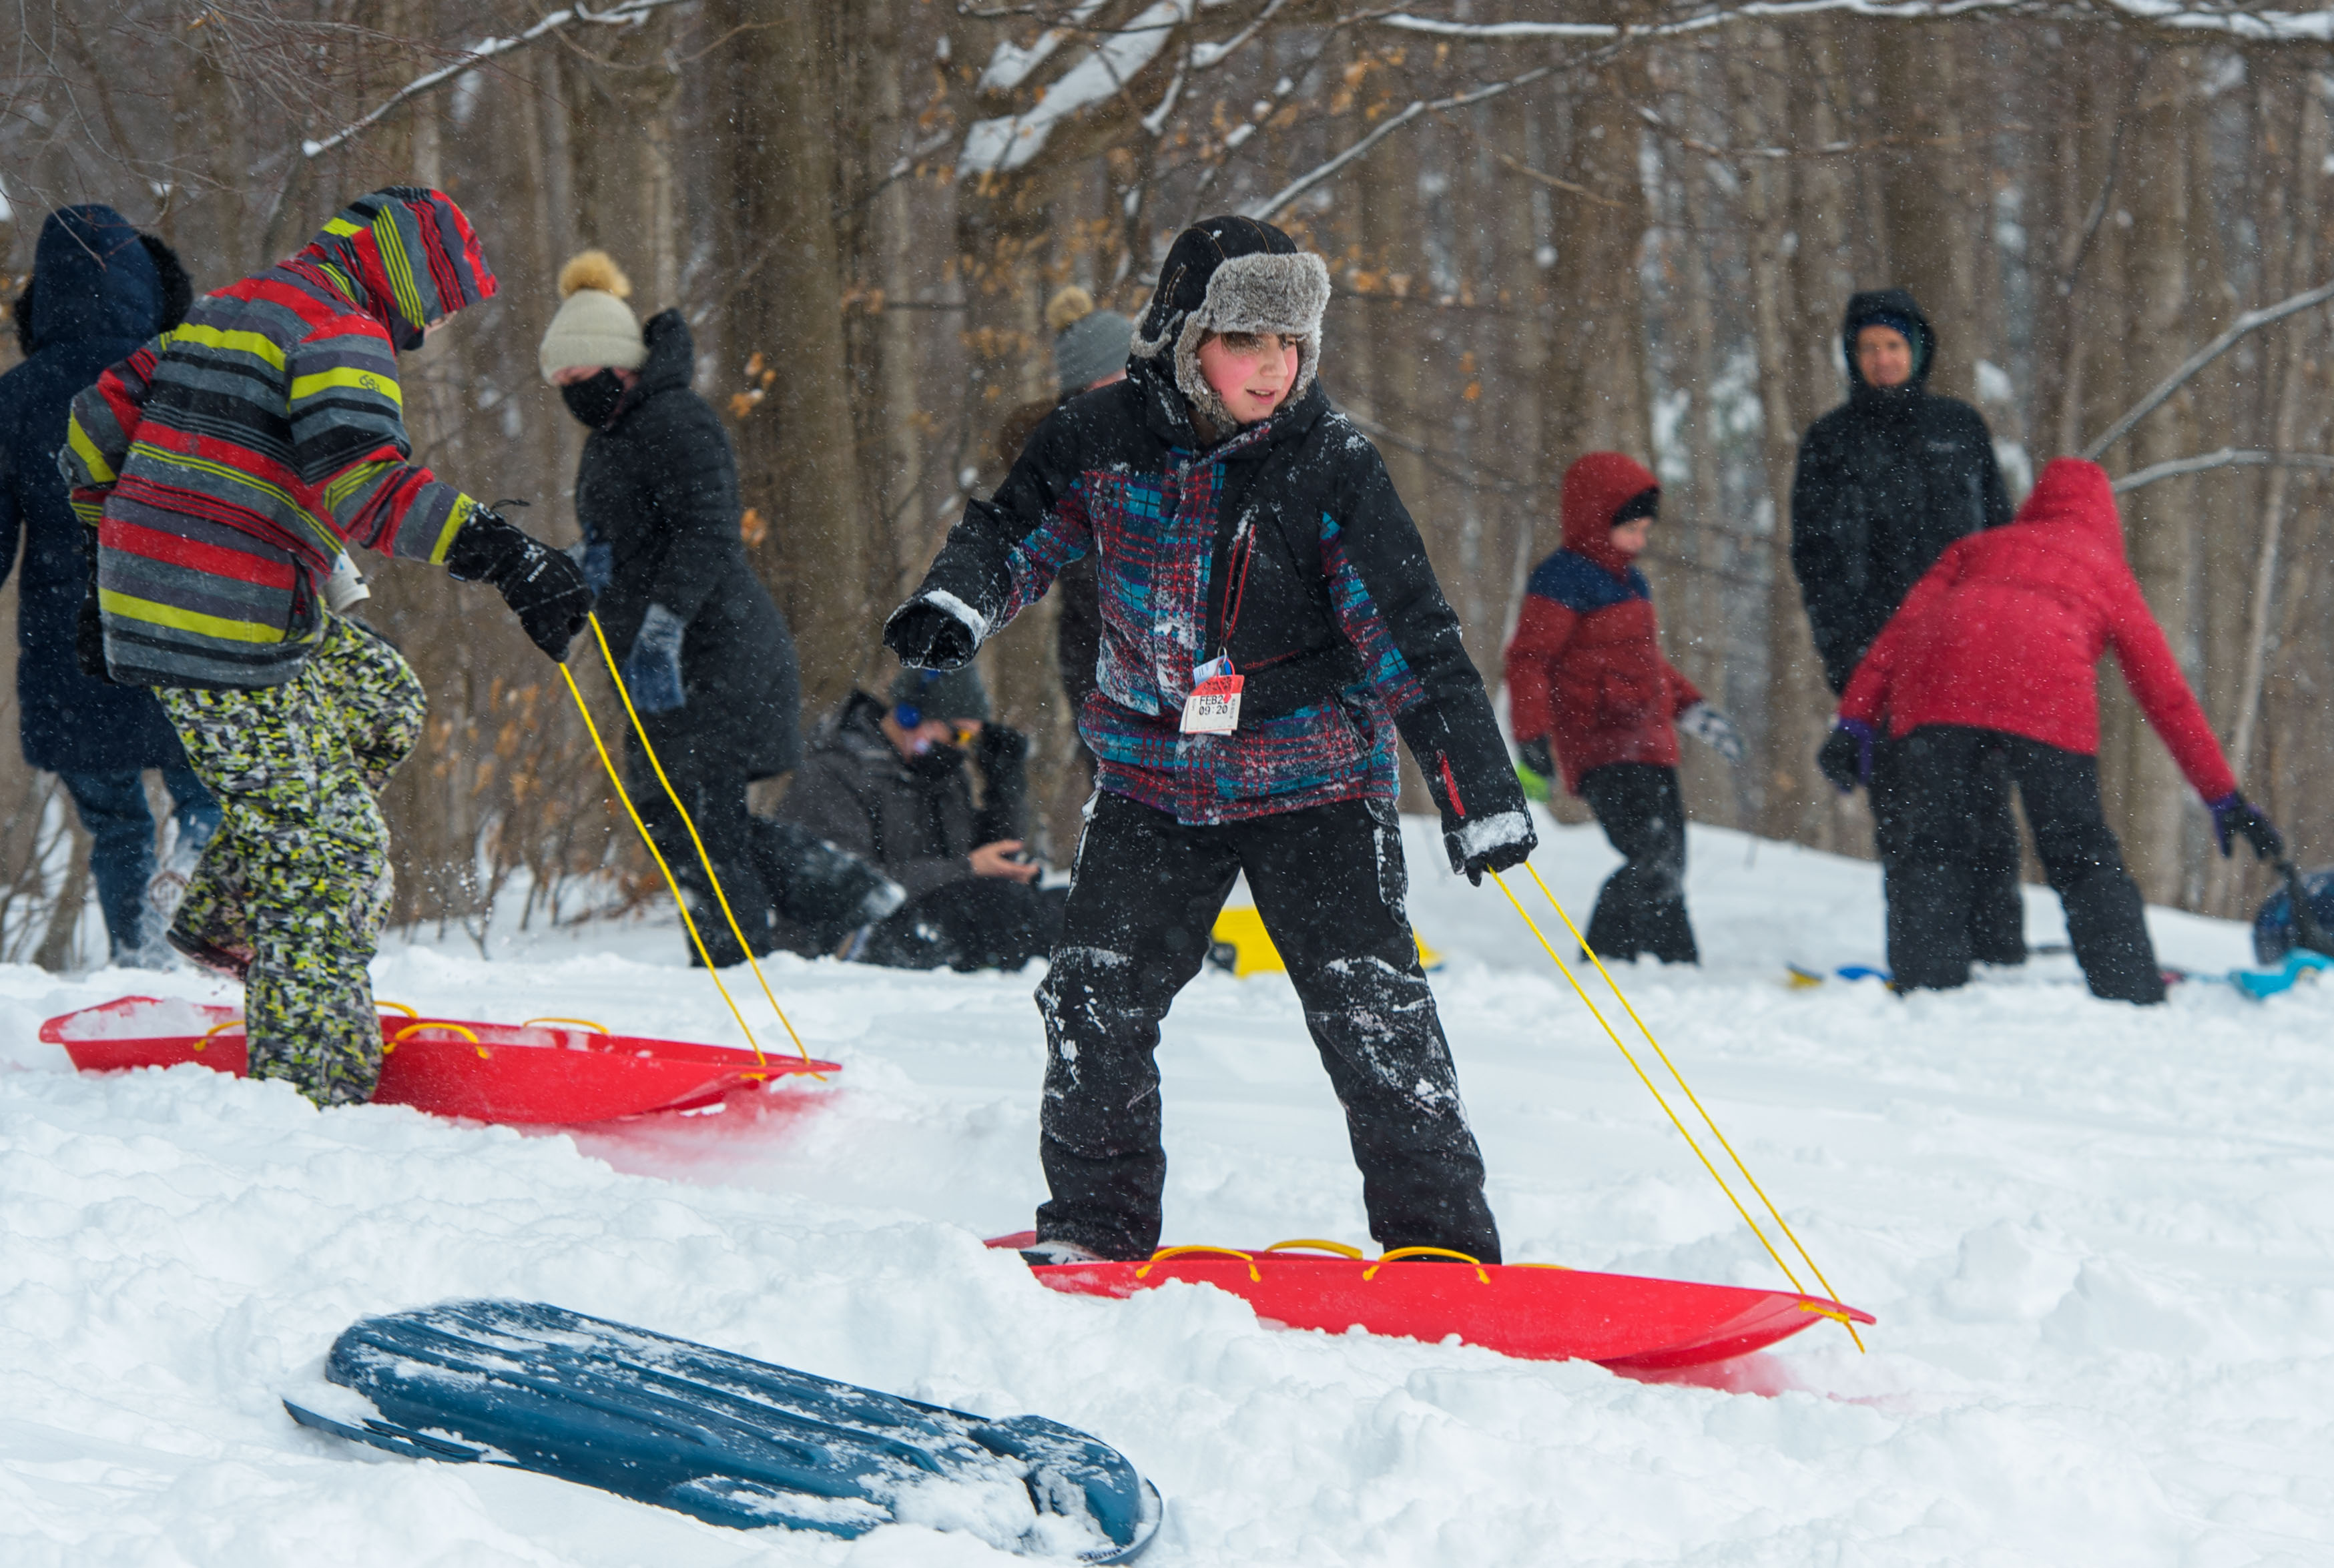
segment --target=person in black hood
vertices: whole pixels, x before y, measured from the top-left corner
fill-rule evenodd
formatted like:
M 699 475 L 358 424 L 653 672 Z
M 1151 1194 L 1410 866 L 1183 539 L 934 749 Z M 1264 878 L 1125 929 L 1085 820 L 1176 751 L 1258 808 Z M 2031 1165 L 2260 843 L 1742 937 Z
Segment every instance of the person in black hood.
M 1892 288 L 1855 293 L 1845 313 L 1842 344 L 1849 380 L 1848 401 L 1816 420 L 1800 445 L 1792 493 L 1790 556 L 1828 685 L 1837 695 L 1911 589 L 1955 540 L 2010 522 L 2013 509 L 1982 416 L 1966 403 L 1925 390 L 1937 357 L 1937 333 L 1908 291 Z M 1965 842 L 1972 846 L 1971 951 L 1981 961 L 2015 965 L 2025 959 L 2018 830 L 2011 813 L 2008 775 L 1996 766 L 1966 794 L 1973 811 Z M 1883 737 L 1875 747 L 1869 786 L 1877 855 L 1886 874 L 1903 848 L 1905 791 L 1895 745 Z
M 65 207 L 47 216 L 37 241 L 33 278 L 14 304 L 14 329 L 26 360 L 0 379 L 0 582 L 5 581 L 22 534 L 25 546 L 19 586 L 17 688 L 22 746 L 30 766 L 58 773 L 92 840 L 90 864 L 114 962 L 148 967 L 170 962 L 160 938 L 188 874 L 221 820 L 220 807 L 187 765 L 180 741 L 150 689 L 101 681 L 83 673 L 75 656 L 76 627 L 91 570 L 84 527 L 73 513 L 53 453 L 64 444 L 72 399 L 108 368 L 183 319 L 193 298 L 192 284 L 169 245 L 137 230 L 108 206 Z M 176 832 L 169 863 L 155 875 L 155 824 L 140 775 L 159 768 L 174 803 Z
M 798 663 L 787 624 L 745 554 L 735 454 L 714 410 L 690 389 L 694 342 L 682 313 L 667 310 L 640 327 L 623 301 L 631 285 L 605 252 L 585 251 L 561 270 L 564 303 L 541 344 L 540 370 L 590 430 L 576 478 L 575 505 L 584 536 L 581 559 L 611 650 L 662 766 L 694 822 L 753 955 L 771 951 L 788 903 L 801 899 L 826 916 L 834 899 L 880 913 L 897 904 L 897 891 L 858 862 L 819 856 L 816 842 L 748 814 L 747 784 L 795 769 L 801 759 Z M 628 757 L 632 800 L 690 901 L 693 917 L 717 967 L 745 957 L 705 880 L 696 848 L 634 738 Z
M 1404 909 L 1407 882 L 1395 805 L 1395 737 L 1407 743 L 1440 808 L 1450 864 L 1475 879 L 1521 863 L 1538 842 L 1491 707 L 1414 526 L 1371 442 L 1333 406 L 1316 379 L 1330 283 L 1326 263 L 1268 224 L 1228 216 L 1192 225 L 1170 247 L 1124 380 L 1070 399 L 1045 419 L 992 498 L 970 501 L 919 590 L 886 623 L 885 642 L 911 667 L 952 669 L 1047 589 L 1068 561 L 1095 554 L 1102 624 L 1097 689 L 1082 703 L 1079 729 L 1098 760 L 1098 786 L 1075 858 L 1063 936 L 1037 997 L 1049 1041 L 1039 1151 L 1052 1197 L 1037 1214 L 1038 1255 L 1143 1258 L 1160 1237 L 1164 1177 L 1156 1050 L 1162 1016 L 1207 957 L 1213 919 L 1243 872 L 1290 976 L 1346 1120 L 1373 1236 L 1388 1248 L 1431 1245 L 1495 1261 L 1500 1251 L 1480 1159 Z

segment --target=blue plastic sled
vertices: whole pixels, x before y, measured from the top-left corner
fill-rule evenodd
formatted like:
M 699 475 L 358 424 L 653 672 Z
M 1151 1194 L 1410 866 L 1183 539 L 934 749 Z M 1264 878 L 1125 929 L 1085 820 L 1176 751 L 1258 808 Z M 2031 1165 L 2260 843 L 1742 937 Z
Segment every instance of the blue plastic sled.
M 990 1419 L 898 1398 L 545 1304 L 473 1300 L 359 1321 L 333 1342 L 325 1378 L 370 1401 L 371 1415 L 345 1396 L 314 1400 L 336 1415 L 284 1403 L 301 1424 L 413 1458 L 506 1465 L 557 1477 L 728 1526 L 810 1528 L 849 1538 L 894 1522 L 969 1528 L 996 1546 L 1096 1563 L 1127 1561 L 1147 1546 L 1163 1515 L 1159 1494 L 1115 1450 L 1076 1430 L 1035 1415 Z

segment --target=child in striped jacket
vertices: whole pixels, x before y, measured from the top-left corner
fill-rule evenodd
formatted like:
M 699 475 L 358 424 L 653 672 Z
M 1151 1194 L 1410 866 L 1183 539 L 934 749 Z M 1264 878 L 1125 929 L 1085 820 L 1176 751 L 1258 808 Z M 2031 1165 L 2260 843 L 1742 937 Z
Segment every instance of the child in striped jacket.
M 366 972 L 390 896 L 387 831 L 373 796 L 418 736 L 425 703 L 418 679 L 385 640 L 334 611 L 333 584 L 352 545 L 443 565 L 458 579 L 492 582 L 545 653 L 560 660 L 592 603 L 579 568 L 410 459 L 396 362 L 458 309 L 493 295 L 497 284 L 464 214 L 441 192 L 400 186 L 359 198 L 294 257 L 197 302 L 184 322 L 112 367 L 77 399 L 59 462 L 94 548 L 78 640 L 89 673 L 155 688 L 196 772 L 225 808 L 225 820 L 192 880 L 169 938 L 182 952 L 244 977 L 251 1072 L 290 1080 L 320 1105 L 370 1099 L 380 1070 L 381 1040 Z

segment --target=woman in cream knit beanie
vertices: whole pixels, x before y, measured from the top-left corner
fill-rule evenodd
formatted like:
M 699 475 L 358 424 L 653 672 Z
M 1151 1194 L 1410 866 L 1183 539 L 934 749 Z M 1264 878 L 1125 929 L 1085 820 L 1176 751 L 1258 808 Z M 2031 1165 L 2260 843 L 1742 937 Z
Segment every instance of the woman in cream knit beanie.
M 594 249 L 578 254 L 561 269 L 558 284 L 564 301 L 541 341 L 538 364 L 545 382 L 558 382 L 561 370 L 612 369 L 637 371 L 648 357 L 640 323 L 625 303 L 632 287 L 623 272 L 604 251 Z

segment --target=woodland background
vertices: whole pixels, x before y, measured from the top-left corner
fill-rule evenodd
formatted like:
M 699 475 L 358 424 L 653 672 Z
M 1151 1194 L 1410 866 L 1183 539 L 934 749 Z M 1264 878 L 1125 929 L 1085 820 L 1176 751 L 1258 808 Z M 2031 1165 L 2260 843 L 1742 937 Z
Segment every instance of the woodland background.
M 1529 565 L 1557 544 L 1556 479 L 1579 452 L 1611 446 L 1651 459 L 1666 491 L 1649 567 L 1673 659 L 1743 726 L 1752 754 L 1738 770 L 1690 746 L 1686 791 L 1696 818 L 1866 854 L 1869 819 L 1811 766 L 1829 711 L 1785 555 L 1797 438 L 1843 396 L 1838 316 L 1854 288 L 1907 285 L 1940 330 L 1936 389 L 1978 404 L 2019 496 L 2049 457 L 2079 451 L 2214 335 L 2334 274 L 2326 178 L 2330 14 L 2103 0 L 1718 5 L 1457 0 L 1390 11 L 1347 0 L 609 0 L 556 9 L 516 0 L 30 0 L 0 18 L 0 273 L 21 278 L 51 207 L 101 199 L 169 238 L 206 288 L 295 250 L 349 197 L 387 182 L 442 186 L 472 214 L 502 288 L 406 367 L 416 455 L 481 498 L 526 497 L 535 532 L 574 539 L 569 492 L 582 434 L 534 369 L 561 261 L 598 244 L 628 267 L 641 314 L 678 305 L 697 332 L 699 389 L 729 416 L 750 509 L 741 526 L 802 647 L 806 722 L 893 671 L 876 635 L 970 492 L 1002 476 L 994 433 L 1013 408 L 1053 392 L 1044 302 L 1072 280 L 1132 316 L 1176 229 L 1219 210 L 1268 216 L 1332 260 L 1323 380 L 1378 439 L 1490 680 Z M 2329 315 L 2314 303 L 2243 337 L 2104 455 L 2117 476 L 2211 457 L 2125 495 L 2131 557 L 2250 793 L 2319 860 L 2334 859 L 2328 553 Z M 565 689 L 487 592 L 374 560 L 375 612 L 429 686 L 429 735 L 391 790 L 402 920 L 470 924 L 515 875 L 540 918 L 575 919 L 647 889 Z M 2226 915 L 2250 911 L 2265 878 L 2213 854 L 2208 824 L 2107 662 L 2102 763 L 2111 816 L 2148 899 Z M 54 787 L 0 744 L 0 957 L 71 964 L 82 881 Z M 1051 859 L 1066 860 L 1077 799 L 1046 610 L 983 654 L 1004 717 L 1035 732 Z

